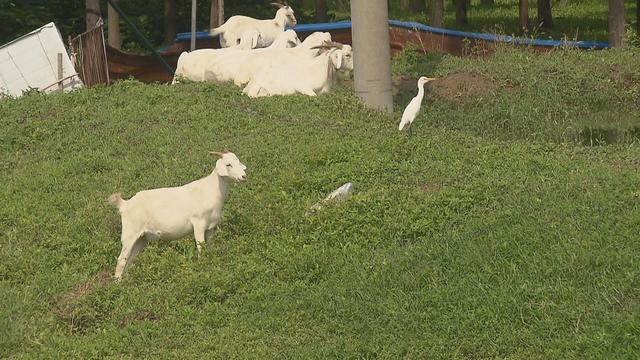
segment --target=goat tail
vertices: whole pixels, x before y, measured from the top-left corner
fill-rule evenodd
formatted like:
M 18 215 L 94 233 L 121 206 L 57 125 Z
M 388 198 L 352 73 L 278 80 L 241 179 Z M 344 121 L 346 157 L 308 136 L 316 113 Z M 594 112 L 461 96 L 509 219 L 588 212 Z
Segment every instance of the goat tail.
M 109 204 L 119 209 L 124 201 L 121 196 L 121 193 L 115 193 L 111 195 L 110 195 L 108 199 Z
M 224 32 L 224 30 L 223 28 L 225 24 L 222 24 L 221 26 L 211 29 L 209 29 L 209 35 L 211 36 L 215 36 L 220 34 Z

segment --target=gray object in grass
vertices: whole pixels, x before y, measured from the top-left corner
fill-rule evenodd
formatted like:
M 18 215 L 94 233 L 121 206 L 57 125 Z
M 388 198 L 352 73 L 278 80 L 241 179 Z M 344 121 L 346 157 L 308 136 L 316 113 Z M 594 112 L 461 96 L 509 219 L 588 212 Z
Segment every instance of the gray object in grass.
M 329 195 L 319 202 L 310 207 L 310 212 L 316 211 L 322 208 L 325 203 L 332 201 L 336 202 L 341 201 L 349 197 L 353 192 L 353 184 L 350 182 L 348 182 L 338 188 L 329 194 Z M 307 216 L 309 213 L 307 211 Z

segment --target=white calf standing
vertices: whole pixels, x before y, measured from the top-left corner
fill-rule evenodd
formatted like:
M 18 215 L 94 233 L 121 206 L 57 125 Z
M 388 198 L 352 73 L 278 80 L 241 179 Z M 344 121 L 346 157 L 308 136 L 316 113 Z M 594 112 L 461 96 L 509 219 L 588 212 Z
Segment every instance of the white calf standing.
M 274 3 L 270 4 L 280 8 L 273 19 L 261 20 L 239 15 L 232 16 L 222 25 L 209 31 L 211 36 L 219 35 L 219 39 L 221 47 L 228 47 L 236 45 L 240 41 L 240 37 L 246 30 L 255 29 L 260 33 L 259 47 L 267 47 L 272 43 L 279 33 L 283 32 L 286 26 L 295 26 L 297 23 L 293 9 L 285 2 L 284 4 L 280 3 Z
M 119 193 L 114 194 L 109 197 L 109 203 L 118 208 L 121 215 L 122 227 L 121 239 L 122 249 L 118 259 L 114 277 L 119 280 L 127 267 L 150 240 L 170 240 L 180 238 L 190 233 L 194 233 L 199 257 L 205 240 L 219 222 L 225 198 L 227 194 L 230 180 L 241 181 L 246 181 L 245 166 L 240 162 L 236 155 L 230 152 L 223 153 L 215 152 L 209 153 L 219 157 L 214 170 L 210 175 L 182 186 L 156 189 L 141 191 L 128 200 L 123 200 Z

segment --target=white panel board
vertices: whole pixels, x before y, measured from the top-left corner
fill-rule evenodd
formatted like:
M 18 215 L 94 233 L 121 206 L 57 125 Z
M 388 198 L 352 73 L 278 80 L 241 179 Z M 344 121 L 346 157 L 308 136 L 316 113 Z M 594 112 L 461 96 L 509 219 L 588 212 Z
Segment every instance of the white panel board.
M 62 53 L 62 79 L 73 75 L 77 75 L 63 82 L 63 90 L 67 92 L 84 86 L 76 73 L 67 53 L 60 34 L 54 23 L 50 23 L 0 47 L 0 96 L 5 95 L 16 97 L 22 96 L 23 91 L 34 88 L 49 92 L 57 90 L 58 86 L 54 85 L 58 78 L 58 53 Z

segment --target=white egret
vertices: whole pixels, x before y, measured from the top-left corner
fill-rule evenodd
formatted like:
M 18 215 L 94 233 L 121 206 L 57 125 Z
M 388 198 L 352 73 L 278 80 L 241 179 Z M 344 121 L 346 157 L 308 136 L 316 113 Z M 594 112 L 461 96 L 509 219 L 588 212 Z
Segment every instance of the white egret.
M 415 119 L 420 110 L 422 101 L 424 96 L 424 84 L 436 79 L 422 76 L 418 80 L 417 84 L 418 88 L 418 93 L 409 103 L 406 107 L 403 113 L 399 126 L 399 130 L 403 130 L 405 127 L 409 127 L 409 133 L 411 136 L 411 124 Z

